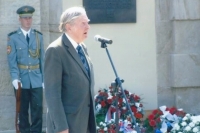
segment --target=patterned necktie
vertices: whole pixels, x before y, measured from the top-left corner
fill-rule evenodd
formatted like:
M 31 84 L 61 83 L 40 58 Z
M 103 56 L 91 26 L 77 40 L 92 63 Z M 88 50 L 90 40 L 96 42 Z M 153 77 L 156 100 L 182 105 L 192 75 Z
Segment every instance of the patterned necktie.
M 27 32 L 26 37 L 27 42 L 29 45 L 29 37 Z
M 76 49 L 77 49 L 78 53 L 79 56 L 85 68 L 88 73 L 89 76 L 90 74 L 89 65 L 88 65 L 85 55 L 81 46 L 79 44 Z

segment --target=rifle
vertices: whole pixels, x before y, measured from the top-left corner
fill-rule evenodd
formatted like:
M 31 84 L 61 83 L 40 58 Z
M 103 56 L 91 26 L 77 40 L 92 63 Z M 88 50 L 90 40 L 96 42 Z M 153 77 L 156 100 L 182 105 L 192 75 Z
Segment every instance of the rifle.
M 15 121 L 16 133 L 20 133 L 19 126 L 19 121 L 20 123 L 19 116 L 20 110 L 20 106 L 21 92 L 21 84 L 22 83 L 18 82 L 18 89 L 16 91 L 16 114 Z

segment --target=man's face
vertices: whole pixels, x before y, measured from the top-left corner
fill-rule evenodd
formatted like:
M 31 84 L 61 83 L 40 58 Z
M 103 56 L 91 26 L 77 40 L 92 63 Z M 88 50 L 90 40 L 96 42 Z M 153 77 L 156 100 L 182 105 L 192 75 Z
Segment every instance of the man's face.
M 24 30 L 28 31 L 31 27 L 32 23 L 32 17 L 20 17 L 19 20 L 21 22 L 21 26 Z
M 87 38 L 88 32 L 88 31 L 90 27 L 88 23 L 89 23 L 89 19 L 88 19 L 87 15 L 82 15 L 80 16 L 74 20 L 74 23 L 70 25 L 70 29 L 68 33 L 69 33 L 70 36 L 78 43 L 82 42 Z

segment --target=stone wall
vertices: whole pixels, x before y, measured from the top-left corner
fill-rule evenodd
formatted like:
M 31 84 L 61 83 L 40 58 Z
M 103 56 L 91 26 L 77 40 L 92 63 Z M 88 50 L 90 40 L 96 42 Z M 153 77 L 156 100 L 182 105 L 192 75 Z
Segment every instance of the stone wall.
M 156 0 L 156 26 L 157 48 L 157 61 L 158 83 L 158 106 L 162 105 L 175 106 L 182 108 L 186 111 L 190 113 L 200 113 L 199 104 L 195 102 L 200 100 L 199 94 L 200 96 L 200 40 L 199 36 L 200 32 L 200 0 Z

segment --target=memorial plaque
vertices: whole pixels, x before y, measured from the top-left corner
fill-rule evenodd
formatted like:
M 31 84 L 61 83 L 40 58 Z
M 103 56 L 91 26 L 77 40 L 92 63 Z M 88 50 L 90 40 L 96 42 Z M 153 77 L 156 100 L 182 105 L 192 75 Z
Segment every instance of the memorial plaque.
M 135 23 L 136 21 L 136 0 L 83 0 L 83 5 L 85 8 L 88 16 L 90 20 L 90 23 Z

